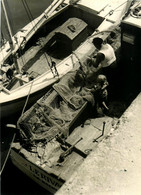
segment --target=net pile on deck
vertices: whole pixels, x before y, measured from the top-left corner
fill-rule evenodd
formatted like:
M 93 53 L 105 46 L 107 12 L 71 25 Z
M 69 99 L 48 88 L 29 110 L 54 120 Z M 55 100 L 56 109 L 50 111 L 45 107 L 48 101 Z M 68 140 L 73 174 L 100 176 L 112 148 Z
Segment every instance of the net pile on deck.
M 93 95 L 87 88 L 83 87 L 82 88 L 83 82 L 83 78 L 80 72 L 76 70 L 76 71 L 69 72 L 69 73 L 65 75 L 61 81 L 53 86 L 54 90 L 51 92 L 49 92 L 44 96 L 27 111 L 23 115 L 19 120 L 18 122 L 18 126 L 20 130 L 23 139 L 30 142 L 45 140 L 47 142 L 51 140 L 57 136 L 55 135 L 64 134 L 65 137 L 68 133 L 69 125 L 70 123 L 86 101 L 90 101 L 93 105 L 94 104 L 94 100 Z

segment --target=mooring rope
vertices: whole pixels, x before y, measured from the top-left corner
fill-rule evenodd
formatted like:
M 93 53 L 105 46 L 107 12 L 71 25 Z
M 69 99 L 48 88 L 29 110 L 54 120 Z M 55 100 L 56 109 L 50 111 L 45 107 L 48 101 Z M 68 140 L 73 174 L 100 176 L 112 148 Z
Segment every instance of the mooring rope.
M 29 91 L 24 105 L 21 115 L 22 116 L 24 112 L 28 102 L 31 91 L 34 81 L 34 79 L 31 83 Z
M 132 10 L 131 8 L 130 14 L 132 17 L 137 18 L 141 18 L 141 13 L 140 15 L 141 7 L 141 2 L 139 2 Z
M 0 171 L 0 177 L 3 171 L 9 156 L 11 151 L 11 148 L 12 144 L 10 144 L 10 146 L 7 154 L 3 164 Z M 13 142 L 15 138 L 16 134 L 14 133 L 11 143 L 14 143 Z

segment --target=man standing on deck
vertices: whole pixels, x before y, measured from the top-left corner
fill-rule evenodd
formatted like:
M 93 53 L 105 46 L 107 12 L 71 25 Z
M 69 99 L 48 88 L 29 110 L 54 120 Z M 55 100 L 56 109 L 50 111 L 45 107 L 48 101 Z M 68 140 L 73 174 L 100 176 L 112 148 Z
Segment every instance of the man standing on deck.
M 114 50 L 111 46 L 112 45 L 107 44 L 103 44 L 103 40 L 101 38 L 97 37 L 93 39 L 93 43 L 97 50 L 98 50 L 97 55 L 92 58 L 93 63 L 96 68 L 99 67 L 103 68 L 102 69 L 103 74 L 105 74 L 106 75 L 109 82 L 110 84 L 111 80 L 113 71 L 113 69 L 116 65 L 116 58 Z

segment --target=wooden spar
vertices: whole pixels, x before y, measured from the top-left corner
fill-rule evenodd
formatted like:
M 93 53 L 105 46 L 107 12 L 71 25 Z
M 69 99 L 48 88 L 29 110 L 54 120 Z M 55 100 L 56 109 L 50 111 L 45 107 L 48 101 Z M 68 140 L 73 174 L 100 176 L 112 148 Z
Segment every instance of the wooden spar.
M 4 87 L 2 87 L 2 89 L 6 94 L 10 95 L 11 94 L 9 90 Z
M 1 0 L 3 9 L 4 12 L 7 25 L 9 34 L 10 36 L 9 35 L 10 40 L 9 44 L 10 42 L 10 48 L 12 46 L 11 50 L 12 50 L 16 47 L 15 46 L 13 38 L 11 29 L 10 24 L 8 18 L 8 16 L 6 10 L 5 5 L 3 0 Z
M 5 16 L 8 29 L 10 41 L 9 43 L 10 43 L 11 50 L 12 52 L 15 48 L 15 46 L 13 38 L 11 29 L 10 24 L 8 18 L 8 17 L 5 6 L 4 1 L 2 0 L 1 3 L 2 1 L 2 5 Z M 16 54 L 13 56 L 14 60 L 15 67 L 18 73 L 21 73 L 20 67 L 19 63 L 17 59 L 17 55 Z
M 24 38 L 25 38 L 24 40 L 20 41 L 21 47 L 25 47 L 24 46 L 27 42 L 35 33 L 44 23 L 48 18 L 50 16 L 51 16 L 58 6 L 66 0 L 55 0 L 44 12 L 44 13 L 39 16 L 39 17 L 32 21 L 33 25 L 33 26 L 30 31 L 26 34 Z
M 47 15 L 48 13 L 53 10 L 53 7 L 57 5 L 57 6 L 60 5 L 60 2 L 59 2 L 60 0 L 54 0 L 53 3 L 48 7 L 48 9 L 46 10 L 45 11 L 44 14 L 46 14 L 46 16 L 49 16 Z M 62 2 L 61 3 L 63 3 L 64 2 L 64 0 L 62 0 Z M 59 3 L 59 4 L 58 4 Z
M 65 1 L 63 0 L 56 0 L 51 3 L 53 4 L 49 6 L 40 16 L 36 18 L 21 30 L 23 30 L 23 32 L 21 31 L 18 32 L 14 35 L 17 40 L 17 43 L 19 44 L 15 44 L 15 48 L 13 50 L 9 48 L 9 44 L 7 41 L 6 45 L 8 52 L 7 51 L 5 52 L 3 58 L 2 56 L 2 61 L 0 58 L 0 62 L 3 63 L 11 54 L 16 53 L 16 51 L 20 48 L 18 47 L 24 48 L 24 47 L 29 40 L 36 32 L 46 21 L 50 17 L 54 15 L 53 11 L 54 12 L 56 13 L 58 11 L 55 11 L 58 6 Z M 15 38 L 11 39 L 14 40 L 14 39 Z M 22 34 L 20 33 L 22 32 Z M 1 58 L 1 54 L 0 56 Z
M 19 63 L 18 54 L 16 53 L 13 55 L 14 59 L 14 65 L 16 69 L 19 74 L 21 73 L 21 67 Z

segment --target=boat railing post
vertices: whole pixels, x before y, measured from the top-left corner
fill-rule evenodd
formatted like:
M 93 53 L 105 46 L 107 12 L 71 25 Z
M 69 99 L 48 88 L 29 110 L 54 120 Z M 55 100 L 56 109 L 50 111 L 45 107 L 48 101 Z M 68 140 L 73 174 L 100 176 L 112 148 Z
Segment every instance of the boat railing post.
M 102 133 L 100 136 L 93 140 L 93 142 L 99 142 L 97 140 L 104 135 L 104 133 L 106 122 L 104 120 L 103 124 Z

